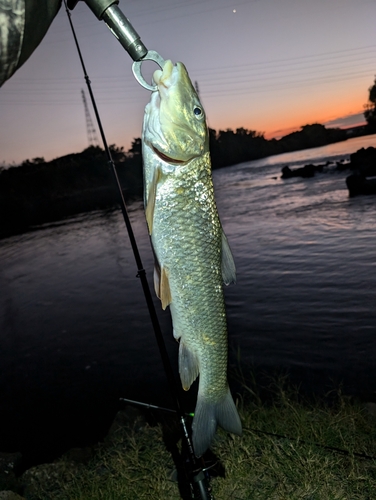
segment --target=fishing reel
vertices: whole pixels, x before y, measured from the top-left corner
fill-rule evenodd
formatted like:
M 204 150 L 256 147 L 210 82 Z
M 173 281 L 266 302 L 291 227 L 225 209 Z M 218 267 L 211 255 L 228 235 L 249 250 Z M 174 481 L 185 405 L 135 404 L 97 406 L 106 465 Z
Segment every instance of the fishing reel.
M 151 50 L 149 51 L 143 43 L 140 37 L 128 19 L 123 13 L 118 6 L 119 0 L 84 0 L 88 6 L 99 20 L 103 20 L 110 30 L 125 49 L 133 60 L 132 71 L 137 81 L 146 89 L 152 91 L 156 91 L 158 86 L 147 83 L 142 74 L 141 69 L 142 62 L 146 60 L 153 61 L 162 69 L 164 65 L 165 61 L 156 51 Z M 79 0 L 68 0 L 67 4 L 70 10 L 73 10 Z

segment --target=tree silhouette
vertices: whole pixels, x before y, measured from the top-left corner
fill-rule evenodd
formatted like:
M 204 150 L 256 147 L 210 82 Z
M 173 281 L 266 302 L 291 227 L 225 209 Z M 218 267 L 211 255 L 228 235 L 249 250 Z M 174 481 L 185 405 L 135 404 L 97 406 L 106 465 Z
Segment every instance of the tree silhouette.
M 376 79 L 375 77 L 374 84 L 367 90 L 369 90 L 369 94 L 368 103 L 364 105 L 365 110 L 364 112 L 364 116 L 366 120 L 368 125 L 372 130 L 376 131 Z
M 59 219 L 82 212 L 113 207 L 117 202 L 110 170 L 102 149 L 98 146 L 90 146 L 80 153 L 72 153 L 47 162 L 41 156 L 26 160 L 19 165 L 9 165 L 9 169 L 0 163 L 0 237 L 33 225 Z M 315 123 L 302 126 L 300 130 L 277 139 L 266 140 L 262 132 L 243 128 L 220 130 L 209 129 L 210 151 L 213 169 L 237 164 L 281 153 L 319 146 L 347 139 L 346 131 L 339 129 L 328 129 L 323 125 Z M 142 138 L 135 138 L 132 142 L 131 148 L 127 151 L 113 144 L 109 146 L 123 191 L 128 199 L 140 199 L 143 193 L 142 170 Z M 376 118 L 376 77 L 375 84 L 370 89 L 369 115 Z M 372 129 L 367 128 L 367 134 Z
M 128 152 L 129 153 L 134 156 L 141 155 L 142 153 L 142 143 L 141 138 L 134 138 L 132 142 L 131 147 Z

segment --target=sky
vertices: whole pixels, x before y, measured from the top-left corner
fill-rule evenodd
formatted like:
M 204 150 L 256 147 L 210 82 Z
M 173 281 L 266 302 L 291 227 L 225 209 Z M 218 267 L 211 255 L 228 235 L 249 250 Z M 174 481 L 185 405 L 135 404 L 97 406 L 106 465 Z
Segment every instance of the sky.
M 279 137 L 310 123 L 321 123 L 331 127 L 347 127 L 364 123 L 363 108 L 368 98 L 368 89 L 374 82 L 376 71 L 376 2 L 371 0 L 120 0 L 119 7 L 129 19 L 148 49 L 158 51 L 163 58 L 184 62 L 193 82 L 198 81 L 200 97 L 208 118 L 208 125 L 216 130 L 242 127 L 264 133 L 266 138 Z M 0 165 L 17 164 L 26 159 L 42 157 L 48 160 L 67 154 L 81 151 L 89 146 L 81 89 L 87 90 L 65 10 L 61 8 L 43 41 L 27 62 L 0 89 Z M 150 93 L 138 84 L 132 75 L 132 60 L 103 22 L 98 20 L 83 1 L 72 12 L 72 19 L 92 86 L 108 143 L 129 149 L 133 139 L 140 136 L 145 105 L 150 98 Z M 143 63 L 143 72 L 149 76 L 157 68 L 153 63 Z M 91 117 L 94 122 L 94 111 L 89 107 Z

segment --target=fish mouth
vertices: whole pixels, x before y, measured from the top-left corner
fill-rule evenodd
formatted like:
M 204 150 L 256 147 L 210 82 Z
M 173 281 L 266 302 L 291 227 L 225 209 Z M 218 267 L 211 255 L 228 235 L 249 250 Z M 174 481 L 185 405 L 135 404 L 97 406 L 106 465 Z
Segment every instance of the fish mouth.
M 188 162 L 185 160 L 181 160 L 175 159 L 166 155 L 160 151 L 154 146 L 152 144 L 152 148 L 153 150 L 159 158 L 168 163 L 179 164 L 183 164 Z
M 171 60 L 166 60 L 162 70 L 157 68 L 153 75 L 153 79 L 157 86 L 160 92 L 162 86 L 167 89 L 175 84 L 178 78 L 179 68 L 178 64 L 173 64 Z

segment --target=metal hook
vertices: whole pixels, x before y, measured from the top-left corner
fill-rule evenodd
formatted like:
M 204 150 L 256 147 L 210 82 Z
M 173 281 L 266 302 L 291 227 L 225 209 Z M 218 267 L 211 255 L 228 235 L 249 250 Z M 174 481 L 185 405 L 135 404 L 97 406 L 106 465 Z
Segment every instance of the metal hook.
M 155 62 L 162 70 L 165 63 L 165 60 L 155 51 L 152 50 L 147 52 L 147 54 L 139 60 L 134 62 L 132 66 L 132 70 L 134 75 L 136 79 L 140 84 L 142 86 L 146 89 L 152 91 L 158 91 L 158 85 L 152 85 L 147 83 L 142 74 L 141 69 L 141 65 L 143 61 L 148 60 Z

